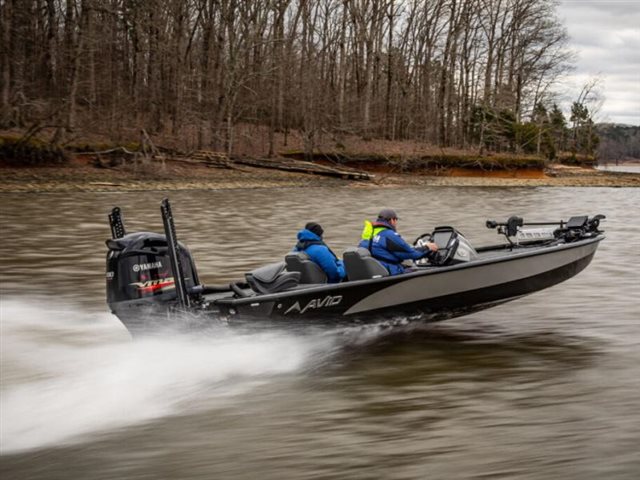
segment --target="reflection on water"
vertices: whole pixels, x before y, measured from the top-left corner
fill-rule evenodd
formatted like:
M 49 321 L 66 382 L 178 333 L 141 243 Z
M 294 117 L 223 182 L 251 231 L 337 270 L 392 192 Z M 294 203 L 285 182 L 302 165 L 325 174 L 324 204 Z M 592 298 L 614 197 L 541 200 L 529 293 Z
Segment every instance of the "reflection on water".
M 171 193 L 179 237 L 192 249 L 202 277 L 209 283 L 225 282 L 260 264 L 279 258 L 293 246 L 295 233 L 308 219 L 323 223 L 331 247 L 339 252 L 357 242 L 362 221 L 384 206 L 394 206 L 402 216 L 400 230 L 408 240 L 438 224 L 455 224 L 475 244 L 495 242 L 495 233 L 484 228 L 484 220 L 517 214 L 531 220 L 561 219 L 574 214 L 606 213 L 606 238 L 589 268 L 568 282 L 495 309 L 435 325 L 373 326 L 335 330 L 236 330 L 218 326 L 202 336 L 163 335 L 134 343 L 104 305 L 104 241 L 109 233 L 105 215 L 115 203 L 122 207 L 128 229 L 161 230 L 158 191 L 141 194 L 2 195 L 2 259 L 0 415 L 1 478 L 48 478 L 280 478 L 634 478 L 639 470 L 640 415 L 637 400 L 640 389 L 640 319 L 637 240 L 640 234 L 639 195 L 634 189 L 435 189 L 306 189 Z
M 517 377 L 526 366 L 546 364 L 544 369 L 537 369 L 546 377 L 555 371 L 563 372 L 584 367 L 598 352 L 598 341 L 585 342 L 585 338 L 573 338 L 557 332 L 547 331 L 519 334 L 496 328 L 460 328 L 452 329 L 448 326 L 435 325 L 426 327 L 421 326 L 396 329 L 380 332 L 369 339 L 356 337 L 356 343 L 347 343 L 339 359 L 344 359 L 350 369 L 357 364 L 374 365 L 373 371 L 382 370 L 386 367 L 398 367 L 395 361 L 411 351 L 429 364 L 428 375 L 438 375 L 456 368 L 476 376 L 486 374 L 489 378 L 498 373 L 502 375 L 516 374 Z M 421 363 L 417 361 L 409 369 Z

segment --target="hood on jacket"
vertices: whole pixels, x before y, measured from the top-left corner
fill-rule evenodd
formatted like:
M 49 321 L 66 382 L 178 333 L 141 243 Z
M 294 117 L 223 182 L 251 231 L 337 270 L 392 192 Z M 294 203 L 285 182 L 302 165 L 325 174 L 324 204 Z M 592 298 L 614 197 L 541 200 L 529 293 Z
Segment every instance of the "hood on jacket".
M 379 227 L 383 226 L 395 231 L 395 229 L 390 223 L 387 219 L 378 218 L 374 223 L 373 221 L 373 227 Z
M 322 241 L 322 238 L 309 230 L 305 229 L 303 229 L 299 231 L 297 235 L 297 239 L 302 242 L 309 241 Z

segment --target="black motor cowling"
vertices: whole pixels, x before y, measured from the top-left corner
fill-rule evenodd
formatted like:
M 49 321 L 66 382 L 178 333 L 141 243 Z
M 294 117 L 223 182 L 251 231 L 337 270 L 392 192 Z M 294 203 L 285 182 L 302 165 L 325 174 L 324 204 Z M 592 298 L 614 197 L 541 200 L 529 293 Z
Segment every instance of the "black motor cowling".
M 175 282 L 170 260 L 167 242 L 165 235 L 148 232 L 137 232 L 128 234 L 120 238 L 108 239 L 106 243 L 109 249 L 106 261 L 106 282 L 107 302 L 113 312 L 117 314 L 120 306 L 133 303 L 173 303 L 177 297 Z M 184 273 L 184 280 L 188 291 L 200 283 L 194 262 L 190 253 L 186 247 L 179 243 L 178 252 Z

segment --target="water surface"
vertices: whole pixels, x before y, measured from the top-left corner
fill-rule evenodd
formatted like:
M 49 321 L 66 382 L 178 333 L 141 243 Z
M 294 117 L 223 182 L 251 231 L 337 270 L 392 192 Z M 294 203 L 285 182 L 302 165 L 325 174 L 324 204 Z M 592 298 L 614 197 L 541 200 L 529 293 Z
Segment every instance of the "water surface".
M 618 165 L 612 164 L 604 164 L 597 167 L 600 170 L 615 172 L 632 173 L 640 174 L 640 164 L 635 163 L 633 164 L 627 164 L 623 163 Z
M 3 479 L 282 478 L 520 478 L 633 479 L 640 470 L 640 326 L 639 281 L 640 195 L 637 189 L 575 188 L 436 188 L 416 189 L 308 189 L 171 192 L 179 237 L 192 249 L 202 278 L 209 284 L 236 279 L 255 266 L 281 258 L 292 247 L 296 230 L 310 220 L 322 223 L 330 246 L 337 252 L 357 243 L 363 219 L 372 217 L 381 207 L 392 206 L 400 213 L 400 231 L 409 240 L 439 224 L 455 225 L 476 245 L 496 242 L 495 232 L 485 229 L 484 220 L 516 214 L 533 221 L 565 218 L 575 214 L 605 213 L 607 236 L 591 265 L 577 277 L 550 289 L 488 311 L 434 325 L 414 325 L 392 330 L 382 324 L 360 329 L 300 331 L 238 331 L 220 326 L 202 337 L 169 335 L 133 342 L 104 304 L 104 241 L 110 233 L 105 217 L 113 205 L 122 207 L 128 230 L 161 230 L 159 208 L 162 192 L 111 194 L 1 194 L 2 239 L 0 423 L 0 474 Z

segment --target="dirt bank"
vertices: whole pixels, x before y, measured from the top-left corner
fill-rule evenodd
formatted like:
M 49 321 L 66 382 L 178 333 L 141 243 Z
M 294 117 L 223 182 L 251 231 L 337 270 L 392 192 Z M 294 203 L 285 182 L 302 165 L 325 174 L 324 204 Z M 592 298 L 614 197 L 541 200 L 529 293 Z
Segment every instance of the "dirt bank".
M 497 173 L 452 169 L 448 171 L 426 171 L 419 174 L 401 174 L 376 172 L 374 181 L 351 181 L 321 176 L 248 167 L 234 169 L 212 168 L 202 165 L 186 165 L 168 161 L 164 167 L 158 164 L 111 168 L 97 168 L 85 162 L 75 161 L 65 167 L 14 167 L 0 166 L 0 192 L 75 192 L 219 189 L 330 186 L 343 186 L 353 188 L 371 188 L 411 186 L 534 186 L 623 187 L 640 187 L 640 175 L 636 174 L 609 172 L 585 168 L 560 166 L 537 172 L 515 170 Z

